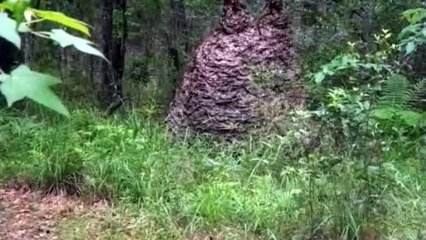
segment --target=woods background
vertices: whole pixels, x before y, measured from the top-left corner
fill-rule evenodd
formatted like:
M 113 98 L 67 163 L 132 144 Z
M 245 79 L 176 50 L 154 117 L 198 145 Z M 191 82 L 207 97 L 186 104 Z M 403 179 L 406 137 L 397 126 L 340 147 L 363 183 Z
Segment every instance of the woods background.
M 170 101 L 181 76 L 185 64 L 191 56 L 193 50 L 213 29 L 221 12 L 221 1 L 169 0 L 149 0 L 145 1 L 125 0 L 96 0 L 92 1 L 72 0 L 59 2 L 38 0 L 32 3 L 35 7 L 63 11 L 94 26 L 92 39 L 101 47 L 106 40 L 114 48 L 125 47 L 125 66 L 123 80 L 123 95 L 127 106 L 133 108 L 147 103 L 160 105 L 163 109 Z M 375 0 L 369 1 L 337 0 L 303 1 L 290 0 L 285 2 L 294 33 L 294 42 L 301 57 L 304 73 L 317 70 L 319 66 L 327 62 L 351 41 L 366 49 L 373 46 L 373 34 L 384 28 L 397 31 L 403 24 L 400 14 L 403 10 L 425 4 L 418 0 L 397 0 L 393 1 Z M 25 58 L 27 63 L 40 69 L 59 74 L 65 82 L 64 97 L 82 99 L 94 103 L 103 103 L 107 105 L 114 101 L 101 96 L 108 84 L 102 74 L 108 72 L 98 58 L 80 54 L 72 49 L 52 48 L 48 42 L 31 38 L 25 41 Z M 111 12 L 113 21 L 111 37 L 102 34 L 103 21 Z M 261 0 L 248 1 L 249 11 L 258 13 L 263 4 Z M 117 64 L 123 56 L 111 55 L 111 59 Z M 418 72 L 425 72 L 423 66 L 416 66 Z M 104 7 L 110 6 L 111 10 Z M 421 64 L 422 60 L 415 63 Z

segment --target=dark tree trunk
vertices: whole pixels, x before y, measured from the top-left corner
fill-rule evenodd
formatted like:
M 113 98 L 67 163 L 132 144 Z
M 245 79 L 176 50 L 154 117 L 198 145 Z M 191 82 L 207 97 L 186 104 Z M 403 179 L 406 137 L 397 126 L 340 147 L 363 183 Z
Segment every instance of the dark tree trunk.
M 122 80 L 124 71 L 125 55 L 125 41 L 127 37 L 126 0 L 102 0 L 102 48 L 104 54 L 112 63 L 102 62 L 102 85 L 101 102 L 103 106 L 107 108 L 108 114 L 111 114 L 119 108 L 123 103 Z M 114 22 L 119 24 L 114 27 Z M 114 16 L 115 12 L 118 16 Z
M 34 39 L 32 35 L 28 34 L 27 34 L 23 36 L 23 42 L 24 58 L 25 60 L 24 61 L 26 65 L 30 66 L 31 61 L 32 63 L 34 44 Z M 36 0 L 38 1 L 34 1 L 30 2 L 35 4 L 31 6 L 35 8 L 36 9 L 40 9 L 41 1 L 42 0 Z M 34 26 L 31 26 L 33 31 L 34 31 L 38 30 L 36 29 L 37 25 L 32 25 Z
M 183 58 L 180 53 L 183 49 L 186 53 L 188 50 L 188 30 L 184 0 L 170 0 L 170 8 L 171 12 L 169 21 L 168 48 L 168 53 L 172 66 L 171 66 L 174 70 L 174 82 L 176 83 L 180 72 L 182 68 Z
M 114 17 L 119 26 L 115 26 L 115 30 L 112 42 L 112 51 L 111 55 L 112 67 L 114 71 L 114 76 L 117 82 L 118 90 L 120 93 L 120 97 L 122 97 L 122 81 L 124 73 L 126 48 L 125 42 L 127 38 L 127 24 L 126 11 L 127 7 L 126 4 L 126 0 L 115 0 L 114 6 L 115 10 L 119 15 Z
M 102 21 L 101 25 L 102 31 L 102 49 L 103 53 L 108 59 L 112 59 L 111 56 L 111 51 L 113 32 L 113 0 L 102 0 Z M 111 65 L 106 62 L 102 62 L 102 85 L 101 102 L 106 108 L 114 101 L 113 96 L 115 92 L 115 84 L 114 77 L 111 71 Z

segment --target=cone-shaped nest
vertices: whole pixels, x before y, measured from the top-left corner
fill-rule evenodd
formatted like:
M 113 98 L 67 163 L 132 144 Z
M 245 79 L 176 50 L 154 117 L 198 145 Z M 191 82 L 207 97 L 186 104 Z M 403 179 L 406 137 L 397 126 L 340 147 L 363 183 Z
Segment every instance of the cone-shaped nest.
M 166 121 L 174 134 L 180 135 L 189 131 L 217 134 L 224 136 L 237 136 L 264 125 L 268 120 L 264 112 L 269 103 L 279 103 L 274 105 L 275 110 L 299 107 L 304 104 L 303 89 L 299 81 L 299 72 L 296 60 L 297 56 L 294 50 L 288 18 L 284 13 L 283 6 L 281 0 L 269 0 L 256 20 L 252 19 L 245 10 L 246 6 L 243 0 L 224 0 L 223 12 L 218 25 L 212 34 L 196 49 L 191 62 L 186 67 L 181 84 L 170 106 Z

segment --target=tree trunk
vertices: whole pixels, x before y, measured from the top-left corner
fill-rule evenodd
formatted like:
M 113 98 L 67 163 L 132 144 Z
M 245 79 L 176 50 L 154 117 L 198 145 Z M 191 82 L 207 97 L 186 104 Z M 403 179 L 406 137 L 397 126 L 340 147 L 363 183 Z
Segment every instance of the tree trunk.
M 111 51 L 113 27 L 113 0 L 102 0 L 102 21 L 101 25 L 102 33 L 102 50 L 104 55 L 109 59 L 111 59 Z M 111 71 L 111 66 L 108 62 L 103 62 L 101 67 L 102 73 L 102 84 L 101 102 L 104 107 L 108 107 L 113 101 L 113 96 L 115 92 L 115 83 L 113 75 Z
M 174 71 L 174 84 L 176 84 L 178 79 L 179 74 L 182 68 L 183 60 L 181 55 L 182 49 L 186 52 L 188 51 L 188 31 L 186 15 L 185 6 L 184 0 L 170 0 L 170 8 L 171 12 L 169 21 L 168 48 L 168 54 L 171 62 L 171 66 Z
M 126 46 L 125 44 L 127 37 L 128 33 L 126 13 L 127 6 L 126 5 L 126 0 L 115 0 L 114 6 L 114 10 L 117 14 L 117 16 L 114 16 L 118 25 L 114 27 L 113 37 L 112 44 L 112 50 L 111 55 L 112 67 L 114 71 L 114 76 L 117 82 L 117 85 L 120 96 L 122 99 L 122 81 L 124 73 L 125 63 Z
M 103 106 L 107 108 L 108 114 L 111 114 L 121 106 L 123 102 L 122 83 L 122 79 L 124 71 L 125 55 L 125 41 L 127 37 L 126 1 L 127 0 L 102 0 L 102 48 L 104 54 L 112 63 L 102 62 L 102 70 L 103 78 L 102 76 L 101 102 Z M 114 27 L 114 22 L 118 24 Z

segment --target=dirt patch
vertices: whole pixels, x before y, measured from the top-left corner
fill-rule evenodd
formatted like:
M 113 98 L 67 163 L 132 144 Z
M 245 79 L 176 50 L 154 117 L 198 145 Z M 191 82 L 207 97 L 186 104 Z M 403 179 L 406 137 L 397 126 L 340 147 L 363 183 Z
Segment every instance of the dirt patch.
M 25 185 L 21 185 L 18 187 L 8 187 L 0 189 L 0 240 L 25 240 L 44 239 L 48 240 L 53 239 L 59 239 L 58 234 L 55 229 L 58 223 L 63 220 L 82 213 L 87 209 L 87 204 L 76 197 L 68 196 L 64 194 L 55 196 L 51 195 L 43 195 L 39 192 L 35 191 L 31 191 L 29 187 Z

